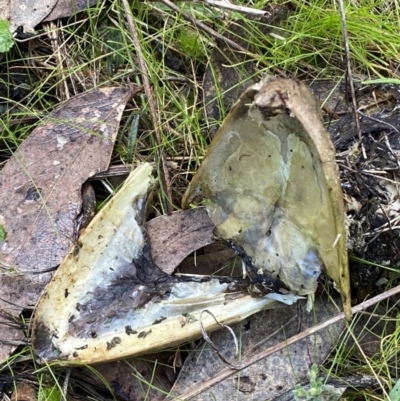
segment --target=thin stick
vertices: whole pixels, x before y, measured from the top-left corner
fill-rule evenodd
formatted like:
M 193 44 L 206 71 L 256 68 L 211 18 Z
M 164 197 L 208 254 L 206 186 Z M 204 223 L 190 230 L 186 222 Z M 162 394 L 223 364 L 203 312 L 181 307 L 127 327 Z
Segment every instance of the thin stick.
M 150 112 L 155 134 L 155 137 L 159 154 L 159 160 L 161 161 L 162 169 L 162 181 L 165 186 L 165 190 L 168 201 L 167 207 L 168 213 L 172 213 L 172 196 L 169 173 L 166 161 L 161 147 L 162 143 L 160 130 L 158 121 L 159 121 L 155 99 L 151 87 L 148 75 L 148 70 L 145 61 L 143 57 L 141 44 L 131 10 L 127 0 L 122 0 L 123 5 L 130 33 L 137 52 L 138 61 L 142 77 L 144 90 L 149 103 Z
M 344 313 L 342 313 L 326 321 L 308 329 L 282 342 L 259 353 L 253 357 L 242 361 L 240 368 L 244 369 L 254 364 L 276 352 L 281 350 L 339 321 L 345 319 Z M 200 394 L 233 375 L 237 374 L 238 370 L 234 369 L 225 368 L 210 379 L 205 384 L 196 386 L 193 390 L 179 396 L 178 397 L 179 401 L 188 400 Z M 357 305 L 352 308 L 352 313 L 355 314 L 377 303 L 393 296 L 400 292 L 400 285 Z
M 385 125 L 386 125 L 397 133 L 399 134 L 400 132 L 395 126 L 385 121 L 366 114 L 360 111 L 358 111 L 358 115 L 359 113 L 361 116 L 379 123 Z M 393 154 L 393 151 L 390 152 Z
M 267 14 L 268 14 L 268 12 L 263 10 L 252 8 L 253 7 L 240 6 L 233 4 L 225 0 L 205 0 L 205 3 L 212 7 L 234 11 L 250 15 L 263 16 Z
M 350 53 L 349 46 L 348 34 L 343 0 L 338 0 L 340 16 L 341 18 L 342 31 L 344 42 L 345 53 L 346 71 L 346 82 L 350 90 L 352 100 L 353 110 L 353 114 L 359 139 L 359 141 L 364 159 L 366 159 L 366 155 L 364 147 L 362 143 L 362 137 L 360 125 L 358 117 L 357 109 L 358 109 L 353 79 L 352 78 L 352 73 L 350 61 L 351 59 Z
M 61 48 L 59 45 L 59 40 L 57 28 L 56 24 L 52 21 L 44 23 L 44 28 L 47 32 L 50 39 L 52 48 L 56 61 L 56 70 L 60 75 L 60 80 L 56 85 L 59 98 L 64 101 L 65 100 L 69 100 L 70 96 L 67 81 L 64 67 L 63 58 L 61 52 Z M 47 63 L 52 56 L 45 62 Z

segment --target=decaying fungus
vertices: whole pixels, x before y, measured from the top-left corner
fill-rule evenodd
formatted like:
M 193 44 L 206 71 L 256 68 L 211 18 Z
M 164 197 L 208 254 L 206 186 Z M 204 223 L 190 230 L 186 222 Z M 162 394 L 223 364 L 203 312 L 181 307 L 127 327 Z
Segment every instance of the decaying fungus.
M 303 295 L 315 293 L 318 278 L 323 268 L 334 281 L 341 294 L 347 319 L 351 317 L 343 200 L 334 148 L 327 132 L 322 125 L 317 101 L 307 86 L 297 80 L 267 78 L 246 90 L 232 109 L 215 137 L 201 166 L 195 175 L 184 196 L 183 207 L 187 207 L 199 194 L 209 200 L 208 207 L 209 215 L 216 226 L 215 235 L 243 249 L 255 266 L 249 276 L 258 280 L 257 291 L 262 291 L 263 274 L 268 273 L 282 280 L 292 293 Z M 265 290 L 270 291 L 267 284 Z

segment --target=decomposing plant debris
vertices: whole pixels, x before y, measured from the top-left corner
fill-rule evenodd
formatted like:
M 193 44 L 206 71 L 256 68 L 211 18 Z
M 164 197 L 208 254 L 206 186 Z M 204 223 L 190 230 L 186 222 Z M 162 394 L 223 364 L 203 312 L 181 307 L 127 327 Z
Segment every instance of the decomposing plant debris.
M 216 330 L 221 322 L 226 324 L 240 320 L 276 302 L 268 297 L 253 298 L 244 290 L 230 292 L 229 282 L 217 278 L 180 280 L 165 273 L 156 266 L 151 258 L 149 244 L 143 224 L 143 218 L 146 196 L 152 181 L 151 175 L 152 167 L 148 164 L 143 164 L 132 172 L 123 187 L 92 221 L 81 236 L 78 243 L 61 265 L 43 294 L 36 309 L 32 332 L 34 349 L 42 362 L 58 361 L 63 364 L 92 363 L 108 361 L 159 350 L 200 336 L 199 316 L 206 307 L 214 314 L 217 321 L 208 316 L 203 318 L 203 325 L 208 330 Z
M 206 157 L 187 190 L 183 199 L 183 206 L 187 207 L 192 200 L 200 195 L 210 200 L 208 207 L 210 216 L 216 226 L 215 235 L 243 248 L 260 272 L 256 292 L 269 292 L 269 276 L 265 277 L 265 289 L 261 290 L 262 275 L 267 273 L 280 278 L 293 293 L 303 295 L 313 294 L 317 287 L 317 280 L 324 266 L 327 272 L 334 280 L 341 293 L 347 318 L 351 317 L 350 308 L 349 277 L 347 259 L 343 201 L 334 149 L 328 134 L 322 125 L 316 101 L 306 85 L 294 80 L 288 80 L 268 78 L 249 88 L 231 110 L 212 143 Z M 249 272 L 250 277 L 254 281 L 254 273 Z
M 54 316 L 48 337 L 43 336 L 50 360 L 70 364 L 101 359 L 101 353 L 89 355 L 89 348 L 96 343 L 110 359 L 125 355 L 127 339 L 154 350 L 156 337 L 165 338 L 178 309 L 176 342 L 199 337 L 199 310 L 217 299 L 214 312 L 219 322 L 243 309 L 248 314 L 265 307 L 266 298 L 277 292 L 282 299 L 289 283 L 261 270 L 253 254 L 230 238 L 215 241 L 212 221 L 199 208 L 178 211 L 183 193 L 202 162 L 211 137 L 245 88 L 257 82 L 265 73 L 283 78 L 294 77 L 309 84 L 321 99 L 325 122 L 334 144 L 346 209 L 353 304 L 398 283 L 399 248 L 398 201 L 399 142 L 398 79 L 399 18 L 395 3 L 349 2 L 341 22 L 336 3 L 316 1 L 270 5 L 263 1 L 198 1 L 194 2 L 94 0 L 29 2 L 14 0 L 4 3 L 0 32 L 0 61 L 0 167 L 6 163 L 36 127 L 41 127 L 64 99 L 85 98 L 89 91 L 110 87 L 129 92 L 108 172 L 95 162 L 89 170 L 96 197 L 87 210 L 79 212 L 81 185 L 86 178 L 76 178 L 74 189 L 48 190 L 41 179 L 47 174 L 56 180 L 63 163 L 50 166 L 55 152 L 62 153 L 74 142 L 64 143 L 65 134 L 60 137 L 60 149 L 54 150 L 51 134 L 43 140 L 42 147 L 49 150 L 30 160 L 18 157 L 16 171 L 27 172 L 31 183 L 21 204 L 13 191 L 19 185 L 9 173 L 8 190 L 0 205 L 0 254 L 5 244 L 20 235 L 29 240 L 20 245 L 31 249 L 28 259 L 16 252 L 17 263 L 2 263 L 0 307 L 0 358 L 7 361 L 2 365 L 1 386 L 5 400 L 22 380 L 31 380 L 39 400 L 50 398 L 114 400 L 163 400 L 175 381 L 181 385 L 174 394 L 181 398 L 254 400 L 291 391 L 289 387 L 304 379 L 312 363 L 321 364 L 332 343 L 335 350 L 320 369 L 330 378 L 373 374 L 375 379 L 363 393 L 355 389 L 357 399 L 392 398 L 391 387 L 397 388 L 397 313 L 395 296 L 372 311 L 356 315 L 344 334 L 355 334 L 352 346 L 332 330 L 322 352 L 317 331 L 321 320 L 314 314 L 306 314 L 303 300 L 295 307 L 259 312 L 235 327 L 241 353 L 236 361 L 231 338 L 225 340 L 222 332 L 211 332 L 212 341 L 228 361 L 248 366 L 239 372 L 220 365 L 215 353 L 203 350 L 204 344 L 192 342 L 149 356 L 81 368 L 65 368 L 56 364 L 39 367 L 32 358 L 30 320 L 38 296 L 57 266 L 25 272 L 32 262 L 46 256 L 60 261 L 73 243 L 75 256 L 84 254 L 81 240 L 85 217 L 102 210 L 134 167 L 150 162 L 156 183 L 148 193 L 147 211 L 136 203 L 133 208 L 145 216 L 129 223 L 145 238 L 140 256 L 122 268 L 97 277 L 116 278 L 104 291 L 92 275 L 83 302 L 67 305 L 80 291 L 70 279 L 78 278 L 78 288 L 85 280 L 76 270 L 62 282 L 66 284 L 56 295 L 74 313 L 66 317 L 68 335 L 57 337 L 67 309 L 57 316 L 48 304 L 45 309 Z M 48 216 L 48 231 L 53 239 L 41 252 L 42 234 L 24 237 L 23 211 L 40 209 L 37 222 Z M 63 123 L 73 131 L 82 123 L 89 141 L 98 141 L 103 125 L 86 119 L 58 114 L 54 136 Z M 252 355 L 242 354 L 253 333 L 268 341 L 276 337 L 283 341 L 272 350 L 266 344 Z M 139 289 L 145 311 L 154 306 L 147 328 L 145 318 L 136 325 L 131 318 L 144 316 L 140 308 L 131 313 L 133 289 Z M 321 296 L 321 291 L 331 294 L 331 281 L 322 276 L 314 297 L 335 315 L 341 309 Z M 87 157 L 77 151 L 72 158 L 76 171 L 85 175 L 81 165 L 106 155 L 99 149 Z M 373 346 L 364 344 L 359 328 L 372 334 L 370 313 L 387 329 L 374 331 Z M 294 337 L 287 330 L 269 332 L 275 315 L 292 321 Z M 301 234 L 310 240 L 296 255 L 322 255 L 321 249 L 308 247 L 315 241 L 302 224 Z M 59 194 L 63 215 L 68 214 L 68 224 L 59 226 L 52 199 Z M 168 305 L 171 317 L 157 312 L 172 295 L 180 296 Z M 286 175 L 304 184 L 305 179 L 286 165 Z M 299 358 L 293 343 L 301 338 L 306 356 Z M 344 76 L 344 48 L 353 73 Z M 14 207 L 4 224 L 1 215 L 8 203 Z M 259 107 L 251 96 L 246 107 L 254 113 Z M 280 238 L 279 226 L 273 226 L 269 238 Z M 99 367 L 101 375 L 94 381 L 85 381 Z M 107 108 L 91 102 L 97 116 Z M 352 80 L 356 91 L 352 95 L 344 82 Z M 280 369 L 272 351 L 279 349 L 281 354 Z M 109 386 L 97 392 L 96 383 L 108 381 Z M 348 34 L 344 39 L 342 29 L 344 16 Z M 284 195 L 276 210 L 292 197 Z M 196 251 L 196 242 L 211 245 Z M 358 115 L 360 130 L 356 132 L 354 115 Z M 105 124 L 116 133 L 118 123 Z M 216 376 L 203 366 L 221 370 Z M 207 335 L 214 329 L 205 319 Z M 85 263 L 80 272 L 86 272 L 93 267 Z M 246 279 L 242 275 L 242 260 L 246 265 Z M 259 177 L 271 183 L 270 173 Z M 57 245 L 66 244 L 62 257 Z M 312 257 L 312 267 L 323 263 Z M 108 264 L 108 268 L 121 260 L 117 257 Z M 247 303 L 237 308 L 236 298 Z M 140 86 L 130 96 L 133 83 Z M 315 173 L 324 170 L 315 162 Z M 125 314 L 130 320 L 126 325 L 121 316 Z M 291 383 L 278 380 L 291 376 Z M 75 107 L 77 114 L 86 108 Z M 183 364 L 182 376 L 176 379 Z

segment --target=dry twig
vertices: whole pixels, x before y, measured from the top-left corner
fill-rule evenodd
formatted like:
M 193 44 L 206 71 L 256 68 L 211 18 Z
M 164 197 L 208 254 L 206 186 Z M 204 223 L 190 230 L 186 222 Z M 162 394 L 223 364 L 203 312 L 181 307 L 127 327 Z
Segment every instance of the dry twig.
M 261 352 L 250 358 L 243 360 L 240 367 L 240 370 L 244 369 L 277 352 L 331 325 L 345 318 L 344 312 L 340 314 L 326 321 L 308 329 L 280 343 Z M 233 375 L 237 374 L 238 370 L 236 369 L 225 368 L 205 383 L 197 386 L 192 390 L 179 396 L 179 400 L 188 400 L 200 394 Z M 353 315 L 363 310 L 397 294 L 400 293 L 400 285 L 393 288 L 353 307 L 352 310 Z
M 56 24 L 52 21 L 43 24 L 44 28 L 47 32 L 50 39 L 53 52 L 54 57 L 55 55 L 56 64 L 55 69 L 60 76 L 60 78 L 56 86 L 57 90 L 57 94 L 60 100 L 64 101 L 70 99 L 70 96 L 67 81 L 66 75 L 64 70 L 65 50 L 63 45 L 60 46 L 59 39 L 59 33 Z M 47 64 L 49 60 L 47 60 L 46 63 Z
M 148 70 L 143 55 L 142 56 L 141 44 L 136 27 L 129 4 L 127 0 L 122 0 L 130 33 L 137 52 L 138 60 L 143 82 L 144 91 L 149 103 L 150 112 L 155 134 L 155 137 L 159 153 L 158 155 L 162 168 L 162 181 L 165 187 L 165 191 L 168 201 L 167 207 L 168 213 L 172 213 L 172 195 L 168 168 L 162 148 L 162 143 L 161 134 L 159 126 L 159 121 L 156 103 L 151 87 L 148 74 Z
M 269 13 L 265 11 L 251 7 L 241 6 L 230 3 L 228 0 L 205 0 L 205 3 L 212 7 L 234 11 L 250 15 L 263 16 Z
M 358 110 L 357 102 L 355 94 L 354 82 L 353 82 L 351 66 L 350 62 L 351 58 L 350 54 L 347 27 L 344 7 L 343 0 L 338 0 L 340 16 L 341 18 L 342 31 L 344 42 L 345 53 L 346 69 L 346 83 L 350 91 L 351 96 L 352 100 L 354 118 L 361 148 L 364 159 L 366 159 L 366 155 L 364 147 L 362 143 L 362 137 L 360 125 L 358 117 L 357 108 Z

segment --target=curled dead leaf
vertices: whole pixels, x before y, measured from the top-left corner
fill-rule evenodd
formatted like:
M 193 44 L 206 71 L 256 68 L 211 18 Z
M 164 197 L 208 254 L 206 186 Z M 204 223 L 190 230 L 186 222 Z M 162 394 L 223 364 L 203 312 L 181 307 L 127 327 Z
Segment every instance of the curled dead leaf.
M 172 274 L 174 270 L 189 254 L 198 249 L 215 241 L 212 232 L 214 225 L 210 219 L 204 207 L 194 209 L 175 212 L 170 215 L 165 215 L 157 217 L 149 221 L 146 226 L 151 244 L 151 253 L 155 263 L 166 273 Z

